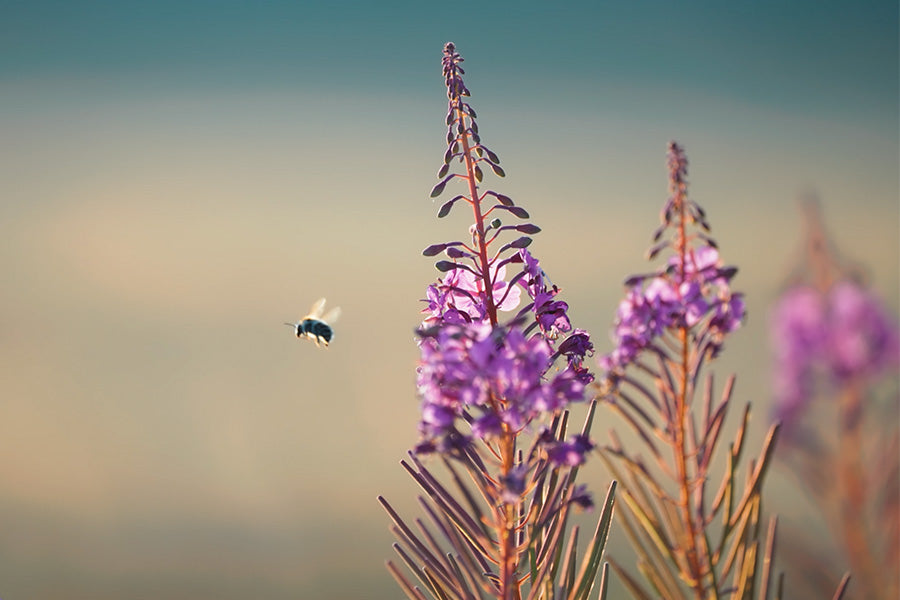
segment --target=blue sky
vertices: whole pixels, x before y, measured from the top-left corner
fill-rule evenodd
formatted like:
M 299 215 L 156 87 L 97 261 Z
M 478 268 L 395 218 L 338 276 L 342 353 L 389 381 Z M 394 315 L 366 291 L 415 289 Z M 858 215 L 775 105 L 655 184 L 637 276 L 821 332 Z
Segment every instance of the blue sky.
M 420 75 L 428 72 L 440 50 L 434 40 L 453 40 L 466 54 L 488 58 L 478 68 L 504 84 L 541 97 L 559 86 L 577 82 L 600 95 L 605 85 L 652 83 L 658 87 L 688 87 L 781 109 L 896 116 L 897 78 L 897 4 L 891 1 L 718 3 L 704 2 L 569 2 L 554 8 L 544 3 L 330 2 L 225 2 L 8 2 L 2 26 L 0 72 L 3 80 L 61 77 L 89 82 L 104 78 L 116 81 L 123 90 L 131 86 L 297 86 L 392 89 L 424 93 Z

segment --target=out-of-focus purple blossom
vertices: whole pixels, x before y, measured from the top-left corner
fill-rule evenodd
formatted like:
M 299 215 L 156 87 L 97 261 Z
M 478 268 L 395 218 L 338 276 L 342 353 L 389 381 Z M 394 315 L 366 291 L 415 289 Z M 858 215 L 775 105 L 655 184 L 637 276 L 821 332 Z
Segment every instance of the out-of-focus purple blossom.
M 511 503 L 516 503 L 522 496 L 526 490 L 526 478 L 528 474 L 528 469 L 526 465 L 520 465 L 512 468 L 507 474 L 500 476 L 501 494 L 501 499 L 506 502 Z
M 832 288 L 829 295 L 830 319 L 830 354 L 832 371 L 835 377 L 843 379 L 866 375 L 877 375 L 886 371 L 897 372 L 900 358 L 900 337 L 896 321 L 890 317 L 876 297 L 852 282 L 842 280 Z
M 593 508 L 594 504 L 592 496 L 588 490 L 586 485 L 580 484 L 576 486 L 570 502 L 585 510 L 589 510 Z
M 553 442 L 548 449 L 548 458 L 554 464 L 561 466 L 578 466 L 584 463 L 586 459 L 586 455 L 594 448 L 593 442 L 585 436 L 580 434 L 576 434 L 566 441 Z
M 685 274 L 686 278 L 702 283 L 709 281 L 714 281 L 721 276 L 718 250 L 710 246 L 701 246 L 694 248 L 689 248 L 685 254 Z M 678 267 L 680 263 L 680 257 L 676 255 L 672 255 L 669 260 L 670 267 Z
M 890 317 L 876 297 L 851 280 L 841 280 L 824 293 L 810 285 L 796 285 L 784 292 L 772 311 L 770 322 L 770 334 L 774 357 L 773 381 L 776 417 L 788 426 L 794 425 L 815 394 L 817 375 L 825 375 L 824 383 L 835 384 L 861 377 L 877 377 L 885 373 L 897 373 L 900 360 L 900 335 L 896 321 Z

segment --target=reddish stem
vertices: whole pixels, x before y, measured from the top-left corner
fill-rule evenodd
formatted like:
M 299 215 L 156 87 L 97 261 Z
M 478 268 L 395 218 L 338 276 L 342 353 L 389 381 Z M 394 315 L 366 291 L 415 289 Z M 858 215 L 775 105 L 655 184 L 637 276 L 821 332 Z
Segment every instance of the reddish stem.
M 491 278 L 490 263 L 487 253 L 486 235 L 475 173 L 475 163 L 466 130 L 466 115 L 461 108 L 460 101 L 457 97 L 455 108 L 461 133 L 460 138 L 466 169 L 466 175 L 475 221 L 475 231 L 478 254 L 488 316 L 493 327 L 498 324 L 497 309 L 493 296 L 493 282 Z M 499 535 L 500 555 L 499 559 L 501 594 L 502 600 L 521 600 L 518 575 L 518 554 L 516 550 L 515 530 L 516 518 L 516 504 L 504 502 L 495 513 Z M 516 441 L 516 435 L 505 422 L 500 444 L 501 466 L 501 477 L 504 478 L 513 470 Z M 498 400 L 492 399 L 492 404 L 496 404 Z
M 689 407 L 690 335 L 689 328 L 683 324 L 678 330 L 681 360 L 680 387 L 676 401 L 676 424 L 674 428 L 675 444 L 676 475 L 680 489 L 680 506 L 686 532 L 689 537 L 686 556 L 688 564 L 690 581 L 698 599 L 704 598 L 703 571 L 700 564 L 698 544 L 698 526 L 693 513 L 690 475 L 687 462 L 688 452 L 686 434 Z M 682 283 L 686 278 L 687 248 L 686 223 L 685 186 L 676 173 L 673 178 L 676 208 L 678 212 L 678 225 L 675 242 L 675 246 L 679 261 L 678 284 Z

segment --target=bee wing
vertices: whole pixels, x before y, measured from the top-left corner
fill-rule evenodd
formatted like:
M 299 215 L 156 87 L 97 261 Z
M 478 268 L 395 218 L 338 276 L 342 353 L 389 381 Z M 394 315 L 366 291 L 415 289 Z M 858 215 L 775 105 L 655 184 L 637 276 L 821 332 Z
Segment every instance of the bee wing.
M 329 312 L 322 317 L 321 320 L 329 324 L 334 324 L 339 318 L 341 314 L 341 307 L 334 307 L 333 309 L 329 310 Z
M 326 302 L 326 298 L 319 298 L 311 307 L 309 313 L 305 318 L 320 319 Z

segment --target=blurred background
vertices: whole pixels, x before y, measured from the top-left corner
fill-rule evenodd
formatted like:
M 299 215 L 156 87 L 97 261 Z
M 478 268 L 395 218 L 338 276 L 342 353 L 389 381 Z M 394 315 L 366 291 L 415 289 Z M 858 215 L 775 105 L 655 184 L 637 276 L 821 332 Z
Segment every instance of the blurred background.
M 738 373 L 737 402 L 753 402 L 752 448 L 759 448 L 771 406 L 766 315 L 803 243 L 798 196 L 817 193 L 830 232 L 846 257 L 866 266 L 868 281 L 896 316 L 900 300 L 898 166 L 898 11 L 897 2 L 764 1 L 735 6 L 657 2 L 488 3 L 159 1 L 61 2 L 7 0 L 0 23 L 0 266 L 5 276 L 0 297 L 0 596 L 6 599 L 400 598 L 382 563 L 391 556 L 388 520 L 374 499 L 383 493 L 405 514 L 415 514 L 415 488 L 397 463 L 416 441 L 415 336 L 425 286 L 438 275 L 421 248 L 465 236 L 470 219 L 461 210 L 440 222 L 428 194 L 444 150 L 446 99 L 440 69 L 441 46 L 452 39 L 462 54 L 483 140 L 500 155 L 508 178 L 486 183 L 526 207 L 542 230 L 532 248 L 569 303 L 574 324 L 592 332 L 599 353 L 611 349 L 608 334 L 626 274 L 647 270 L 643 257 L 666 195 L 665 143 L 677 138 L 690 157 L 690 196 L 705 207 L 725 261 L 741 268 L 734 287 L 746 291 L 750 321 L 731 340 L 716 370 Z M 327 351 L 295 338 L 283 322 L 297 320 L 321 295 L 344 312 Z M 801 525 L 815 517 L 789 477 L 776 471 L 769 480 L 768 508 Z M 597 460 L 581 473 L 599 494 L 609 478 Z M 594 428 L 602 442 L 607 423 Z

